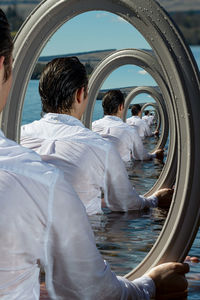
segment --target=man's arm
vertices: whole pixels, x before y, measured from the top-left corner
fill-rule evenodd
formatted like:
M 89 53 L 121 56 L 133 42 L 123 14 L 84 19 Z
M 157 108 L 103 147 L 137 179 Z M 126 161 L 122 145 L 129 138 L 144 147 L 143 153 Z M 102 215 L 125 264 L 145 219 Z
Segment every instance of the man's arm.
M 150 125 L 145 122 L 144 127 L 144 136 L 146 137 L 157 136 L 158 138 L 159 134 L 159 131 L 157 130 L 153 132 L 150 127 Z
M 116 211 L 141 210 L 145 208 L 153 207 L 157 206 L 158 201 L 157 197 L 153 196 L 148 198 L 146 198 L 138 194 L 130 182 L 128 176 L 124 163 L 116 149 L 110 144 L 107 154 L 105 176 L 104 199 L 106 204 L 111 210 Z
M 133 154 L 133 158 L 136 160 L 150 160 L 154 158 L 156 158 L 162 160 L 163 160 L 164 156 L 164 150 L 162 149 L 158 149 L 152 153 L 147 152 L 143 144 L 143 142 L 138 132 L 135 128 L 131 128 L 131 131 L 133 131 L 129 133 L 131 141 L 132 146 L 133 148 L 132 152 Z
M 156 157 L 156 154 L 154 153 L 152 154 L 147 152 L 147 151 L 144 147 L 143 142 L 138 132 L 135 128 L 131 128 L 129 134 L 131 141 L 132 146 L 133 148 L 132 152 L 133 154 L 133 158 L 136 160 L 148 160 L 152 159 Z
M 145 122 L 143 123 L 144 129 L 144 135 L 145 137 L 149 137 L 154 136 L 154 132 L 152 132 L 152 131 L 148 124 L 143 120 Z
M 104 201 L 109 208 L 113 211 L 141 210 L 147 208 L 153 207 L 157 207 L 157 206 L 166 208 L 170 206 L 173 194 L 173 190 L 170 188 L 164 188 L 157 191 L 150 197 L 146 197 L 139 195 L 129 181 L 128 174 L 125 167 L 124 163 L 116 149 L 110 144 L 110 148 L 108 150 L 106 162 L 104 196 Z

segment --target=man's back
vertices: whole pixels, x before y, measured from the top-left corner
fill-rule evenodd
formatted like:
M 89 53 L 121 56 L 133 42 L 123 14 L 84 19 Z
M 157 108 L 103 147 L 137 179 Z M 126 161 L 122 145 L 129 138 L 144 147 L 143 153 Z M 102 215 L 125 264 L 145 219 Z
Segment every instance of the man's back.
M 39 280 L 40 265 L 45 271 L 45 280 L 48 293 L 51 299 L 72 299 L 76 300 L 85 299 L 121 299 L 122 295 L 126 299 L 148 299 L 154 288 L 152 280 L 146 277 L 137 281 L 133 284 L 120 277 L 116 277 L 111 271 L 109 265 L 104 261 L 96 248 L 95 241 L 84 207 L 72 188 L 63 178 L 62 174 L 56 169 L 42 162 L 39 156 L 32 151 L 26 149 L 13 142 L 8 140 L 0 133 L 1 142 L 0 149 L 0 209 L 1 213 L 0 224 L 0 299 L 5 300 L 39 300 L 40 291 Z
M 143 139 L 147 136 L 152 136 L 153 134 L 145 120 L 142 119 L 138 116 L 133 116 L 129 118 L 128 117 L 126 121 L 128 125 L 133 126 L 137 126 L 138 130 L 138 132 L 141 138 Z
M 81 126 L 81 122 L 74 118 L 66 115 L 56 114 L 47 114 L 44 118 L 22 127 L 22 134 L 21 141 L 22 145 L 30 148 L 35 151 L 47 162 L 53 164 L 64 171 L 65 179 L 71 183 L 86 207 L 88 214 L 98 213 L 102 213 L 101 206 L 101 195 L 104 188 L 106 159 L 108 148 L 106 147 L 106 143 L 100 136 Z
M 142 120 L 144 120 L 148 125 L 149 127 L 151 124 L 151 120 L 148 115 L 144 115 L 142 118 Z
M 58 170 L 41 162 L 40 157 L 33 152 L 23 148 L 12 141 L 6 139 L 0 131 L 1 144 L 0 147 L 0 191 L 1 195 L 0 202 L 0 209 L 1 213 L 0 224 L 0 299 L 15 299 L 39 299 L 39 271 L 38 262 L 44 267 L 48 262 L 48 245 L 50 229 L 49 225 L 52 220 L 52 210 L 55 190 L 54 189 L 60 176 Z M 66 190 L 70 193 L 71 188 L 66 186 Z M 47 279 L 49 274 L 47 266 Z M 63 192 L 60 191 L 60 197 Z
M 140 137 L 138 133 L 138 126 L 130 126 L 125 123 L 118 117 L 110 115 L 106 115 L 105 117 L 92 123 L 92 130 L 100 134 L 104 138 L 108 139 L 116 148 L 120 154 L 121 158 L 125 162 L 131 161 L 132 159 L 137 160 L 149 159 L 150 155 L 144 150 L 143 144 Z
M 1 194 L 0 207 L 1 212 L 0 231 L 0 241 L 1 245 L 0 254 L 0 298 L 12 300 L 13 299 L 39 299 L 39 285 L 38 281 L 39 273 L 39 269 L 37 263 L 37 259 L 40 259 L 44 261 L 44 251 L 40 251 L 43 247 L 42 244 L 45 234 L 45 224 L 47 224 L 47 217 L 42 210 L 38 210 L 36 206 L 40 203 L 32 203 L 31 196 L 36 195 L 33 191 L 35 188 L 34 181 L 29 180 L 25 177 L 6 170 L 0 170 L 0 190 Z M 41 199 L 45 197 L 41 193 L 46 189 L 42 189 L 43 185 L 38 184 L 37 189 L 39 201 L 39 195 L 41 194 Z M 44 192 L 48 193 L 48 189 Z M 40 220 L 38 223 L 36 219 Z M 35 226 L 37 223 L 37 229 Z
M 71 183 L 85 206 L 88 214 L 102 213 L 101 206 L 101 202 L 102 190 L 104 193 L 104 198 L 106 206 L 115 211 L 139 210 L 146 206 L 155 206 L 154 200 L 151 202 L 138 195 L 131 185 L 129 181 L 127 172 L 118 152 L 110 143 L 106 141 L 99 135 L 86 128 L 79 120 L 69 115 L 53 114 L 48 113 L 43 119 L 21 127 L 21 142 L 23 146 L 30 148 L 36 151 L 46 162 L 51 163 L 58 167 L 64 171 L 66 181 Z

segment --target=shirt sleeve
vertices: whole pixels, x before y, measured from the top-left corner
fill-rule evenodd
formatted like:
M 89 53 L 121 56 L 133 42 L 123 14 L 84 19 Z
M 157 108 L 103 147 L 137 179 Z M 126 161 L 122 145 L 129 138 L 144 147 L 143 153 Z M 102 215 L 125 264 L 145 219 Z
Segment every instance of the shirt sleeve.
M 143 276 L 131 282 L 134 286 L 134 291 L 136 295 L 134 299 L 144 299 L 144 300 L 153 298 L 154 296 L 155 298 L 155 293 L 156 287 L 155 289 L 155 284 L 151 278 L 147 276 Z M 121 283 L 127 285 L 123 277 L 123 280 L 121 280 Z M 123 288 L 123 292 L 126 292 L 125 288 L 124 290 Z M 122 299 L 124 299 L 124 296 L 122 296 Z M 120 278 L 119 279 L 120 281 Z
M 154 134 L 147 123 L 145 121 L 144 126 L 145 134 L 143 135 L 150 137 L 154 135 Z
M 146 198 L 143 196 L 139 195 L 131 184 L 129 180 L 127 171 L 123 162 L 119 154 L 113 146 L 109 144 L 109 149 L 107 155 L 106 164 L 105 181 L 105 185 L 104 198 L 107 206 L 113 211 L 141 210 L 145 208 L 156 207 L 158 202 L 157 197 L 153 196 Z
M 95 300 L 93 299 L 104 300 L 134 300 L 149 299 L 154 294 L 153 281 L 149 278 L 140 278 L 132 282 L 122 277 L 118 277 L 112 272 L 108 263 L 104 261 L 96 247 L 94 236 L 85 211 L 84 207 L 74 191 L 67 185 L 65 181 L 58 180 L 56 187 L 50 198 L 48 209 L 48 221 L 44 245 L 45 258 L 44 265 L 46 276 L 46 284 L 49 295 L 52 299 Z

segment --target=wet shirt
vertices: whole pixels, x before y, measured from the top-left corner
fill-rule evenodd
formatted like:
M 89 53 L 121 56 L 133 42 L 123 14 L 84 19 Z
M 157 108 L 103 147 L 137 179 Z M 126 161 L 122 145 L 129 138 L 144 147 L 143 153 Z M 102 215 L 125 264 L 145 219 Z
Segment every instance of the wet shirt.
M 147 152 L 143 145 L 143 143 L 139 135 L 137 126 L 130 126 L 123 122 L 121 118 L 114 116 L 108 115 L 103 118 L 92 123 L 92 130 L 100 134 L 103 138 L 108 140 L 115 146 L 124 162 L 128 162 L 132 160 L 148 160 L 154 157 L 154 155 Z
M 150 126 L 151 126 L 153 122 L 153 120 L 152 116 L 150 116 L 146 115 L 142 117 L 142 120 L 146 121 L 149 127 Z
M 62 174 L 55 168 L 43 163 L 38 155 L 32 151 L 24 148 L 12 141 L 5 138 L 2 132 L 0 131 L 0 222 L 0 300 L 39 300 L 40 289 L 39 280 L 39 266 L 43 267 L 45 271 L 46 285 L 50 298 L 56 300 L 70 299 L 75 300 L 103 299 L 105 300 L 148 299 L 156 293 L 154 283 L 149 277 L 145 276 L 131 282 L 122 277 L 118 277 L 111 271 L 108 263 L 103 260 L 95 245 L 95 240 L 84 207 L 71 186 L 64 179 Z
M 149 126 L 148 125 L 145 120 L 142 119 L 138 116 L 133 116 L 129 118 L 128 117 L 126 121 L 128 125 L 133 126 L 137 126 L 138 130 L 138 132 L 141 138 L 143 139 L 148 136 L 153 136 L 154 134 L 151 130 Z
M 106 141 L 99 135 L 86 128 L 79 120 L 71 116 L 62 114 L 56 114 L 48 113 L 40 120 L 21 127 L 21 144 L 24 146 L 36 151 L 46 162 L 53 164 L 63 171 L 66 181 L 71 183 L 77 193 L 84 204 L 89 215 L 98 213 L 102 213 L 101 204 L 102 191 L 104 194 L 104 198 L 106 205 L 111 211 L 116 211 L 140 210 L 146 207 L 155 207 L 157 204 L 157 198 L 153 196 L 148 198 L 138 195 L 128 179 L 128 175 L 123 162 L 112 144 Z

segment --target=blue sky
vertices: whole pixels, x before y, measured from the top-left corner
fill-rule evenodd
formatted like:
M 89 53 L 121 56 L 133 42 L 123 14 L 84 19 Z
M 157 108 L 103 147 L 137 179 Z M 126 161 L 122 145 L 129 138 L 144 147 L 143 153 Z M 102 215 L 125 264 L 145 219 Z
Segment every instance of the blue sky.
M 92 11 L 76 16 L 64 24 L 51 38 L 43 50 L 41 54 L 43 56 L 74 53 L 108 49 L 123 49 L 127 48 L 150 49 L 150 46 L 144 38 L 134 27 L 117 15 L 102 11 Z M 144 70 L 136 66 L 132 66 L 126 65 L 115 70 L 105 81 L 102 88 L 114 88 L 131 86 L 156 85 L 156 84 L 152 77 Z
M 64 24 L 52 37 L 46 46 L 41 55 L 51 55 L 87 51 L 107 49 L 114 48 L 118 49 L 129 48 L 151 48 L 141 34 L 131 25 L 120 17 L 111 13 L 98 11 L 95 11 L 82 14 L 72 19 Z
M 42 52 L 41 56 L 55 55 L 60 54 L 84 52 L 96 50 L 113 49 L 137 48 L 138 49 L 150 49 L 149 45 L 143 37 L 134 27 L 117 15 L 101 11 L 94 11 L 82 14 L 72 19 L 64 24 L 51 38 Z M 137 85 L 155 85 L 155 83 L 149 75 L 139 67 L 127 65 L 121 67 L 114 71 L 112 73 L 105 81 L 102 88 L 113 88 Z

